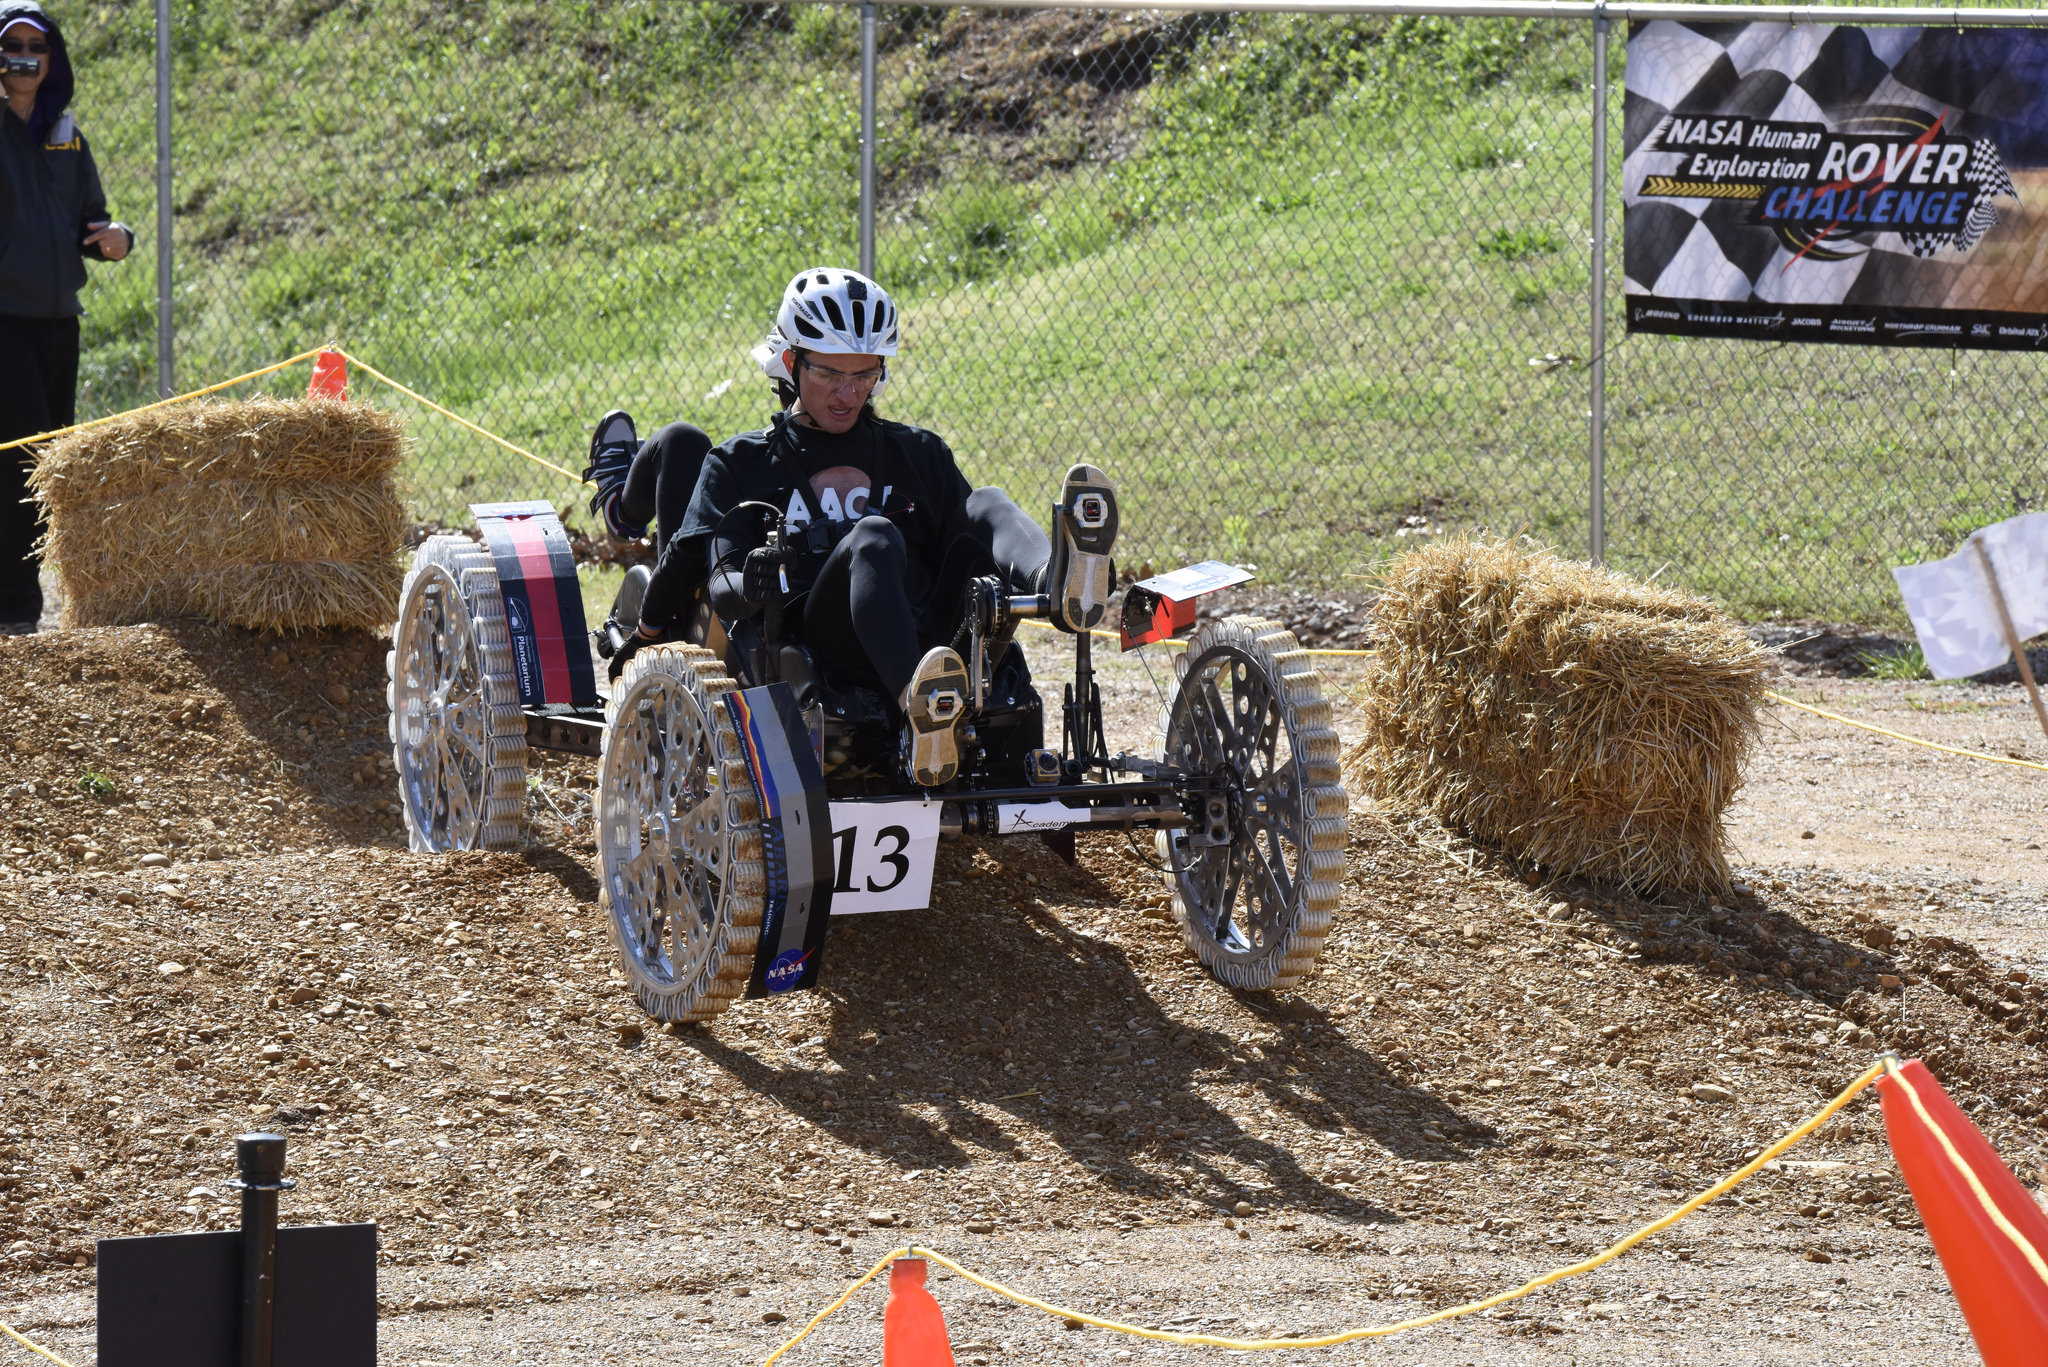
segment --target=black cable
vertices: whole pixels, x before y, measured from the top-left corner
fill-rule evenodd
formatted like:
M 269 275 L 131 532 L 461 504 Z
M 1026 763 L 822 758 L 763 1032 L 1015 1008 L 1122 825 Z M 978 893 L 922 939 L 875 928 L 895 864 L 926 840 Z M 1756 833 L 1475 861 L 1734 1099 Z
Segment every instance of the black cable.
M 755 510 L 780 519 L 782 511 L 771 504 L 758 500 L 749 500 L 739 504 L 720 517 L 718 525 L 713 534 L 714 545 L 725 536 L 725 525 L 730 519 L 747 510 Z M 742 561 L 755 547 L 735 548 L 715 558 L 710 573 L 712 577 L 733 567 L 731 562 L 736 555 Z
M 1134 831 L 1126 829 L 1124 833 L 1125 839 L 1133 854 L 1139 861 L 1155 871 L 1166 872 L 1169 866 L 1158 861 L 1151 852 L 1140 846 L 1136 839 Z

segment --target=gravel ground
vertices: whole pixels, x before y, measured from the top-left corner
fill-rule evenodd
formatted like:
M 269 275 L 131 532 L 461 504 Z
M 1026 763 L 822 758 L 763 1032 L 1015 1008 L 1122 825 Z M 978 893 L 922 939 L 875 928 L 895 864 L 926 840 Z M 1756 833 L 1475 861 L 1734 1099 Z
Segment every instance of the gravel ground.
M 0 641 L 10 827 L 0 864 L 0 1315 L 84 1365 L 90 1362 L 93 1238 L 228 1225 L 231 1134 L 260 1122 L 291 1135 L 290 1220 L 377 1219 L 387 1359 L 428 1362 L 754 1361 L 894 1243 L 925 1241 L 1030 1292 L 1149 1324 L 1273 1335 L 1396 1318 L 1489 1292 L 1585 1254 L 1706 1185 L 1814 1109 L 1886 1046 L 1922 1055 L 2012 1162 L 2032 1161 L 2044 1139 L 2042 937 L 2018 903 L 2034 885 L 1986 861 L 2023 810 L 1966 802 L 1984 769 L 1946 757 L 1915 782 L 1954 786 L 1953 817 L 1981 846 L 1929 825 L 1921 864 L 1802 862 L 1764 837 L 1801 821 L 1786 851 L 1821 849 L 1808 743 L 1855 758 L 1840 781 L 1900 787 L 1911 761 L 1793 721 L 1774 730 L 1733 821 L 1749 891 L 1728 906 L 1526 882 L 1443 831 L 1355 813 L 1342 908 L 1319 976 L 1285 1000 L 1220 990 L 1182 950 L 1142 851 L 1098 835 L 1069 869 L 1031 840 L 946 846 L 933 911 L 835 924 L 822 993 L 744 1005 L 713 1025 L 648 1033 L 611 969 L 587 868 L 588 762 L 549 759 L 533 802 L 537 843 L 525 853 L 421 859 L 390 839 L 372 641 L 136 628 Z M 1462 1324 L 1351 1351 L 1411 1361 L 1969 1362 L 1973 1355 L 1865 1097 L 1772 1173 L 1606 1269 Z M 935 1282 L 963 1362 L 1214 1361 L 1216 1353 L 1071 1330 L 942 1275 Z M 1148 745 L 1169 662 L 1103 659 L 1113 738 Z M 828 1323 L 792 1361 L 874 1360 L 879 1290 Z M 1979 713 L 1914 714 L 1963 729 L 2009 722 L 2009 689 Z M 1830 682 L 1829 707 L 1894 706 Z M 1333 660 L 1333 696 L 1357 685 Z

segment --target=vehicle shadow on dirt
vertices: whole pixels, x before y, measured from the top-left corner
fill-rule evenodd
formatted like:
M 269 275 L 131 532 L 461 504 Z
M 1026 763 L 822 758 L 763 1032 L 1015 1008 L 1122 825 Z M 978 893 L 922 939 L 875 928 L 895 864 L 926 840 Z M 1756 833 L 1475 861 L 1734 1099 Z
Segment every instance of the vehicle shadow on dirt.
M 1336 1186 L 1350 1175 L 1334 1154 L 1299 1153 L 1259 1137 L 1261 1111 L 1283 1112 L 1318 1130 L 1354 1127 L 1398 1158 L 1458 1162 L 1499 1139 L 1437 1097 L 1409 1086 L 1304 999 L 1228 993 L 1194 969 L 1172 928 L 1119 905 L 1117 892 L 1082 868 L 1066 869 L 1024 842 L 981 846 L 997 867 L 976 883 L 945 884 L 973 866 L 966 851 L 941 855 L 934 911 L 835 921 L 823 971 L 830 1020 L 820 1040 L 776 1067 L 706 1032 L 696 1036 L 703 1054 L 744 1085 L 901 1168 L 938 1172 L 1022 1157 L 1045 1137 L 1096 1173 L 1108 1192 L 1144 1201 L 1195 1200 L 1214 1207 L 1274 1194 L 1367 1222 L 1401 1218 Z M 1100 907 L 1143 928 L 1112 941 L 1077 924 Z M 1252 1084 L 1257 1098 L 1232 1112 L 1212 1100 L 1219 1080 Z M 1215 1012 L 1211 1023 L 1190 1023 L 1191 1009 Z M 1263 1021 L 1259 1044 L 1240 1038 Z

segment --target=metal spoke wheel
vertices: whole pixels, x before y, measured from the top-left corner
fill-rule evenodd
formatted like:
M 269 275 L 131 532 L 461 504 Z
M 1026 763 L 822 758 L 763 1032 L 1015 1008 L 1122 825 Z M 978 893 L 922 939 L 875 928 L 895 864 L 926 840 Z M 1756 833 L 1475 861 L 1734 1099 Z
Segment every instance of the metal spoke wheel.
M 1158 842 L 1183 939 L 1215 978 L 1233 988 L 1282 990 L 1293 987 L 1315 967 L 1339 896 L 1348 803 L 1339 775 L 1339 745 L 1315 669 L 1291 632 L 1271 621 L 1233 616 L 1198 627 L 1176 665 L 1179 685 L 1164 722 L 1164 761 L 1215 782 L 1200 819 L 1188 829 L 1159 832 Z
M 608 704 L 598 795 L 596 839 L 600 896 L 622 969 L 648 1015 L 664 1021 L 706 1020 L 724 1012 L 747 986 L 767 901 L 761 819 L 736 732 L 721 699 L 736 687 L 715 655 L 694 646 L 654 646 L 641 649 L 627 664 Z
M 465 537 L 437 534 L 420 545 L 403 586 L 391 652 L 387 655 L 389 727 L 409 848 L 415 852 L 515 848 L 521 843 L 526 792 L 526 739 L 500 589 L 489 554 Z

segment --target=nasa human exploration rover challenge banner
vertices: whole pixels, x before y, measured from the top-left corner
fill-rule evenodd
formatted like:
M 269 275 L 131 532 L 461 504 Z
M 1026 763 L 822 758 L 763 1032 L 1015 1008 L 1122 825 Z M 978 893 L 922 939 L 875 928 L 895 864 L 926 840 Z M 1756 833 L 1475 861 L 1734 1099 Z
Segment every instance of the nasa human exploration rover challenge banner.
M 2048 29 L 1868 28 L 1804 24 L 1688 24 L 1659 20 L 1633 27 L 1627 50 L 1623 180 L 1627 325 L 1634 332 L 1794 341 L 2048 350 Z

